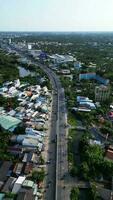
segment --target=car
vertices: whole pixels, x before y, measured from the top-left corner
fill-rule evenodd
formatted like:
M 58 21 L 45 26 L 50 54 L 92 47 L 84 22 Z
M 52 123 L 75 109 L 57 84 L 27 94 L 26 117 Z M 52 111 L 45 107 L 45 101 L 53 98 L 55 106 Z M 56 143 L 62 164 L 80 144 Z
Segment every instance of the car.
M 50 164 L 51 162 L 49 159 L 46 163 L 46 164 Z
M 54 143 L 57 141 L 54 139 L 52 139 L 51 142 Z

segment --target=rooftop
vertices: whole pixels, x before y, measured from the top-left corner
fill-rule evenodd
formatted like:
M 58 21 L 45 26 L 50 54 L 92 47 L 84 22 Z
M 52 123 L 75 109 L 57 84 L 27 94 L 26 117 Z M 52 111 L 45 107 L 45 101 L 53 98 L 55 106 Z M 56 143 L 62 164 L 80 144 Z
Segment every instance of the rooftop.
M 8 130 L 12 128 L 17 126 L 17 125 L 21 123 L 21 120 L 18 119 L 10 116 L 5 115 L 1 115 L 0 118 L 0 124 L 4 129 Z
M 28 187 L 33 188 L 34 182 L 29 180 L 25 180 L 22 185 L 24 187 Z

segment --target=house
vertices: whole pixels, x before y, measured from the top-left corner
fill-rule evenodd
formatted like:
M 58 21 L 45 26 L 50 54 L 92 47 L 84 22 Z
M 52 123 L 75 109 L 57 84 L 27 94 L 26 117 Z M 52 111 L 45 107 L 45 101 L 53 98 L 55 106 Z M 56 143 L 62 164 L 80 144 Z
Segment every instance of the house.
M 96 109 L 96 107 L 94 103 L 87 101 L 89 102 L 84 101 L 86 102 L 83 101 L 81 102 L 79 102 L 79 106 L 81 107 L 85 107 L 91 109 L 91 110 Z
M 5 194 L 4 193 L 0 193 L 0 200 L 3 200 L 5 196 Z
M 16 127 L 20 124 L 21 124 L 21 120 L 18 119 L 7 115 L 1 115 L 0 118 L 0 124 L 2 127 L 3 128 L 6 130 L 8 130 L 12 132 L 13 132 Z
M 110 145 L 109 147 L 106 151 L 105 156 L 106 159 L 111 160 L 113 161 L 113 149 Z
M 26 147 L 30 147 L 34 148 L 39 146 L 39 144 L 38 140 L 37 140 L 34 138 L 35 139 L 31 138 L 25 138 L 22 143 L 22 145 Z
M 22 187 L 27 188 L 33 188 L 34 186 L 34 182 L 30 180 L 25 180 L 22 185 Z
M 87 97 L 81 96 L 77 96 L 77 101 L 78 103 L 83 102 L 92 102 L 92 100 L 91 100 Z
M 66 69 L 62 69 L 61 71 L 61 75 L 62 74 L 66 75 L 71 73 L 70 70 Z
M 13 170 L 13 173 L 17 175 L 18 177 L 21 173 L 23 168 L 23 163 L 16 163 L 16 164 Z
M 20 80 L 18 79 L 14 81 L 15 86 L 17 89 L 20 85 Z
M 15 116 L 16 112 L 15 110 L 12 110 L 7 113 L 7 114 L 13 117 Z
M 91 109 L 88 109 L 84 107 L 80 107 L 76 108 L 78 107 L 73 107 L 72 110 L 74 112 L 91 112 Z
M 108 113 L 109 118 L 112 119 L 113 119 L 113 111 L 112 111 Z
M 17 179 L 13 177 L 9 177 L 4 186 L 2 190 L 2 192 L 7 193 L 11 192 L 13 187 L 16 180 Z
M 32 135 L 29 134 L 25 135 L 18 135 L 16 138 L 17 143 L 23 144 L 25 141 L 26 140 L 27 141 L 28 140 L 30 144 L 32 140 L 33 141 L 34 140 L 35 140 L 34 144 L 40 142 L 38 141 L 42 142 L 43 140 L 43 138 L 39 135 Z M 30 141 L 30 140 L 31 140 L 31 141 Z
M 82 108 L 83 107 L 87 109 L 91 109 L 92 111 L 92 109 L 96 109 L 96 107 L 92 100 L 91 100 L 87 97 L 81 96 L 77 96 L 77 103 L 80 105 L 78 106 Z
M 97 140 L 90 139 L 89 141 L 90 145 L 96 145 L 94 144 L 98 145 L 101 145 L 101 142 Z
M 36 135 L 43 136 L 44 136 L 44 133 L 41 132 L 33 129 L 34 128 L 27 128 L 26 127 L 25 132 L 27 135 L 31 135 L 38 136 Z M 45 120 L 41 119 L 41 120 L 45 122 Z
M 29 162 L 34 163 L 38 163 L 38 155 L 36 153 L 32 152 L 28 153 L 25 153 L 23 158 L 22 162 L 26 163 Z
M 33 195 L 33 189 L 27 188 L 28 189 L 23 188 L 21 189 L 20 190 L 20 191 L 17 195 L 17 200 L 35 200 L 35 197 Z
M 106 189 L 107 188 L 97 187 L 97 192 L 99 193 L 99 197 L 100 195 L 102 199 L 105 200 L 113 200 L 113 194 L 112 190 Z
M 22 184 L 26 178 L 24 177 L 26 176 L 19 176 L 15 183 L 14 184 L 12 191 L 12 193 L 17 194 L 21 188 Z
M 6 181 L 8 173 L 9 172 L 12 165 L 12 162 L 10 161 L 3 161 L 2 165 L 0 167 L 0 182 L 2 182 Z
M 80 62 L 78 61 L 77 60 L 74 64 L 74 66 L 76 69 L 80 69 L 82 66 Z
M 33 167 L 33 163 L 28 163 L 30 162 L 26 163 L 24 171 L 24 174 L 27 175 L 32 172 Z
M 22 152 L 22 148 L 20 147 L 15 146 L 11 147 L 8 147 L 8 152 L 15 155 L 20 155 Z M 16 139 L 16 138 L 15 137 L 15 139 Z

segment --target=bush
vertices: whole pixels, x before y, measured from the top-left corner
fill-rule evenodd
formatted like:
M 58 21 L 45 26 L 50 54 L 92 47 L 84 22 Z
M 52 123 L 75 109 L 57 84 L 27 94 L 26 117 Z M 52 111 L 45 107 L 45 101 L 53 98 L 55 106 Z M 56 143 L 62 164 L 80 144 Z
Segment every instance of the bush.
M 80 194 L 79 189 L 80 188 L 74 188 L 71 190 L 70 199 L 73 200 L 78 200 L 79 198 L 79 192 Z

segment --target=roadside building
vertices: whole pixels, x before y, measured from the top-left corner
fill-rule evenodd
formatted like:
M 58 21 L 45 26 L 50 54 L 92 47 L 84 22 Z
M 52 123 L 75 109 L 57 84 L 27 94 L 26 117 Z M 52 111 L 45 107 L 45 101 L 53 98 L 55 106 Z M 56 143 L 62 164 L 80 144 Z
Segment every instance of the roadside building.
M 33 188 L 34 186 L 34 182 L 30 180 L 25 180 L 22 185 L 22 187 L 27 188 Z
M 18 119 L 7 115 L 1 115 L 0 118 L 0 123 L 1 127 L 5 129 L 6 130 L 8 130 L 12 132 L 12 130 L 13 132 L 15 128 L 20 124 L 21 124 L 21 120 Z
M 32 172 L 33 167 L 33 163 L 28 163 L 30 162 L 26 163 L 24 171 L 24 174 L 27 175 Z
M 109 99 L 110 93 L 110 88 L 109 87 L 104 85 L 99 85 L 101 86 L 96 86 L 95 89 L 95 101 L 104 101 L 108 99 Z
M 13 173 L 17 175 L 18 176 L 21 174 L 23 166 L 23 163 L 16 163 L 15 167 L 14 168 Z
M 0 193 L 0 200 L 3 200 L 5 196 L 5 194 L 4 193 Z
M 110 84 L 109 83 L 109 79 L 106 79 L 100 76 L 95 73 L 83 73 L 79 74 L 79 80 L 95 80 L 100 83 L 106 85 Z
M 105 156 L 106 159 L 113 161 L 113 146 L 110 145 L 106 151 Z
M 12 189 L 16 180 L 17 179 L 13 177 L 9 177 L 4 186 L 2 190 L 2 192 L 6 193 L 11 192 Z
M 21 188 L 22 184 L 25 180 L 25 176 L 19 176 L 14 185 L 13 190 L 12 188 L 12 193 L 17 194 Z
M 4 161 L 1 166 L 0 169 L 0 182 L 2 182 L 6 181 L 6 180 L 8 176 L 8 174 L 12 165 L 12 162 L 10 161 Z

